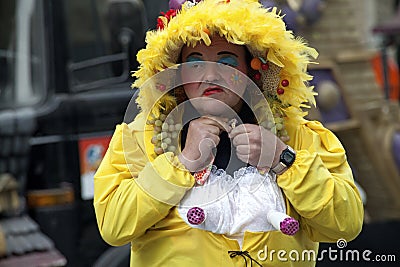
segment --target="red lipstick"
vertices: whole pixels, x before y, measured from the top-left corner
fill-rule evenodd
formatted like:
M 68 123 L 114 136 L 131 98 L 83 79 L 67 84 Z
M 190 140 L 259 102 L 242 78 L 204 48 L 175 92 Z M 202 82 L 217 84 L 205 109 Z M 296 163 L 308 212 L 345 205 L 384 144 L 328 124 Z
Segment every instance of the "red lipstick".
M 203 93 L 203 96 L 209 96 L 214 94 L 223 92 L 223 90 L 221 88 L 217 87 L 214 87 L 206 89 Z

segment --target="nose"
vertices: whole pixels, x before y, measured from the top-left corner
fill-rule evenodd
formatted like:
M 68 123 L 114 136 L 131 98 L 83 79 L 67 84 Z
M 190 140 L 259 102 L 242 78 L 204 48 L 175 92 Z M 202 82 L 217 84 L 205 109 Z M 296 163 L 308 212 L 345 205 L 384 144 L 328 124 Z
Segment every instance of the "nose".
M 221 79 L 220 72 L 218 67 L 218 63 L 212 62 L 208 62 L 206 65 L 204 74 L 203 78 L 205 82 L 213 82 L 217 81 Z

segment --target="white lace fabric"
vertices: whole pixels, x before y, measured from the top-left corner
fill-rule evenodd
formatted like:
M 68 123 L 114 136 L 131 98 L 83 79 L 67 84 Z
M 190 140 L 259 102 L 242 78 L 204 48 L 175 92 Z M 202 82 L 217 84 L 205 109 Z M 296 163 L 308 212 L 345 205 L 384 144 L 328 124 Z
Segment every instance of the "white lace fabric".
M 205 184 L 201 186 L 195 186 L 188 191 L 178 207 L 178 211 L 183 220 L 192 227 L 209 231 L 219 234 L 223 234 L 236 239 L 243 237 L 244 231 L 259 232 L 263 232 L 276 230 L 267 220 L 267 215 L 269 211 L 273 210 L 286 213 L 285 202 L 281 191 L 276 182 L 275 177 L 270 174 L 261 175 L 257 169 L 251 166 L 240 168 L 231 176 L 224 171 L 213 166 L 209 177 Z M 199 225 L 193 225 L 188 222 L 187 213 L 192 207 L 199 207 L 205 211 L 206 217 L 205 221 Z

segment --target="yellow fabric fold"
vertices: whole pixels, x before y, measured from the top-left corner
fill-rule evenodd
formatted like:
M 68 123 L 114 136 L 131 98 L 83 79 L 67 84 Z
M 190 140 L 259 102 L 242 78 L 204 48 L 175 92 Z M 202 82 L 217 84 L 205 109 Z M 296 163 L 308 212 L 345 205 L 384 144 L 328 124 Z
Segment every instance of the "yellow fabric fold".
M 125 124 L 117 126 L 107 152 L 94 178 L 94 205 L 98 224 L 101 234 L 105 241 L 112 245 L 122 245 L 143 234 L 151 226 L 165 217 L 172 206 L 182 198 L 186 190 L 194 184 L 194 178 L 177 163 L 175 158 L 167 159 L 168 154 L 157 158 L 152 165 L 151 156 L 147 155 L 144 140 L 144 131 L 133 131 Z M 167 183 L 178 186 L 167 189 L 160 186 L 162 179 L 165 179 L 164 187 Z M 151 143 L 146 145 L 150 147 Z
M 139 176 L 136 180 L 137 185 L 151 197 L 159 201 L 171 205 L 177 205 L 188 189 L 189 190 L 194 184 L 194 178 L 177 159 L 172 152 L 168 152 L 157 157 L 153 162 L 149 162 L 141 172 Z
M 297 151 L 296 160 L 292 166 L 278 178 L 277 182 L 282 189 L 287 199 L 289 205 L 301 218 L 301 224 L 308 233 L 310 240 L 322 242 L 334 242 L 342 237 L 348 241 L 352 240 L 360 233 L 363 220 L 363 207 L 361 198 L 352 178 L 352 171 L 348 164 L 344 148 L 334 134 L 323 127 L 321 123 L 315 121 L 309 122 L 304 120 L 302 124 L 298 125 L 289 121 L 287 126 L 291 138 L 290 145 Z

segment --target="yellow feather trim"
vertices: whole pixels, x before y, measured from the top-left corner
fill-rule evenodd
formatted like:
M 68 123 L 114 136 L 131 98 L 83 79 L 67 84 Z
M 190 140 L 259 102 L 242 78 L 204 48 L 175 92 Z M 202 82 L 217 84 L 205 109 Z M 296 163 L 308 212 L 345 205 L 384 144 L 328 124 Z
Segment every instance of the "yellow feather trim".
M 137 53 L 137 59 L 140 64 L 139 69 L 132 74 L 136 79 L 132 87 L 140 88 L 138 103 L 143 110 L 154 114 L 171 105 L 176 105 L 172 96 L 165 96 L 160 98 L 155 86 L 147 85 L 146 81 L 162 70 L 176 64 L 183 45 L 194 46 L 201 41 L 207 45 L 211 45 L 211 39 L 207 32 L 225 37 L 229 42 L 246 46 L 254 56 L 261 56 L 278 66 L 282 67 L 280 78 L 286 79 L 290 82 L 284 93 L 275 97 L 278 101 L 274 101 L 272 108 L 300 118 L 306 114 L 301 109 L 309 103 L 315 105 L 313 88 L 307 84 L 312 78 L 307 72 L 307 65 L 312 62 L 312 58 L 317 58 L 318 52 L 313 48 L 309 47 L 303 38 L 295 37 L 291 31 L 286 30 L 286 26 L 282 19 L 282 15 L 276 8 L 266 9 L 256 0 L 232 0 L 228 3 L 222 0 L 203 0 L 195 6 L 190 8 L 186 5 L 177 15 L 168 22 L 163 20 L 165 26 L 163 30 L 149 31 L 146 36 L 147 47 Z M 141 88 L 145 83 L 147 88 Z M 155 101 L 159 102 L 154 106 Z

